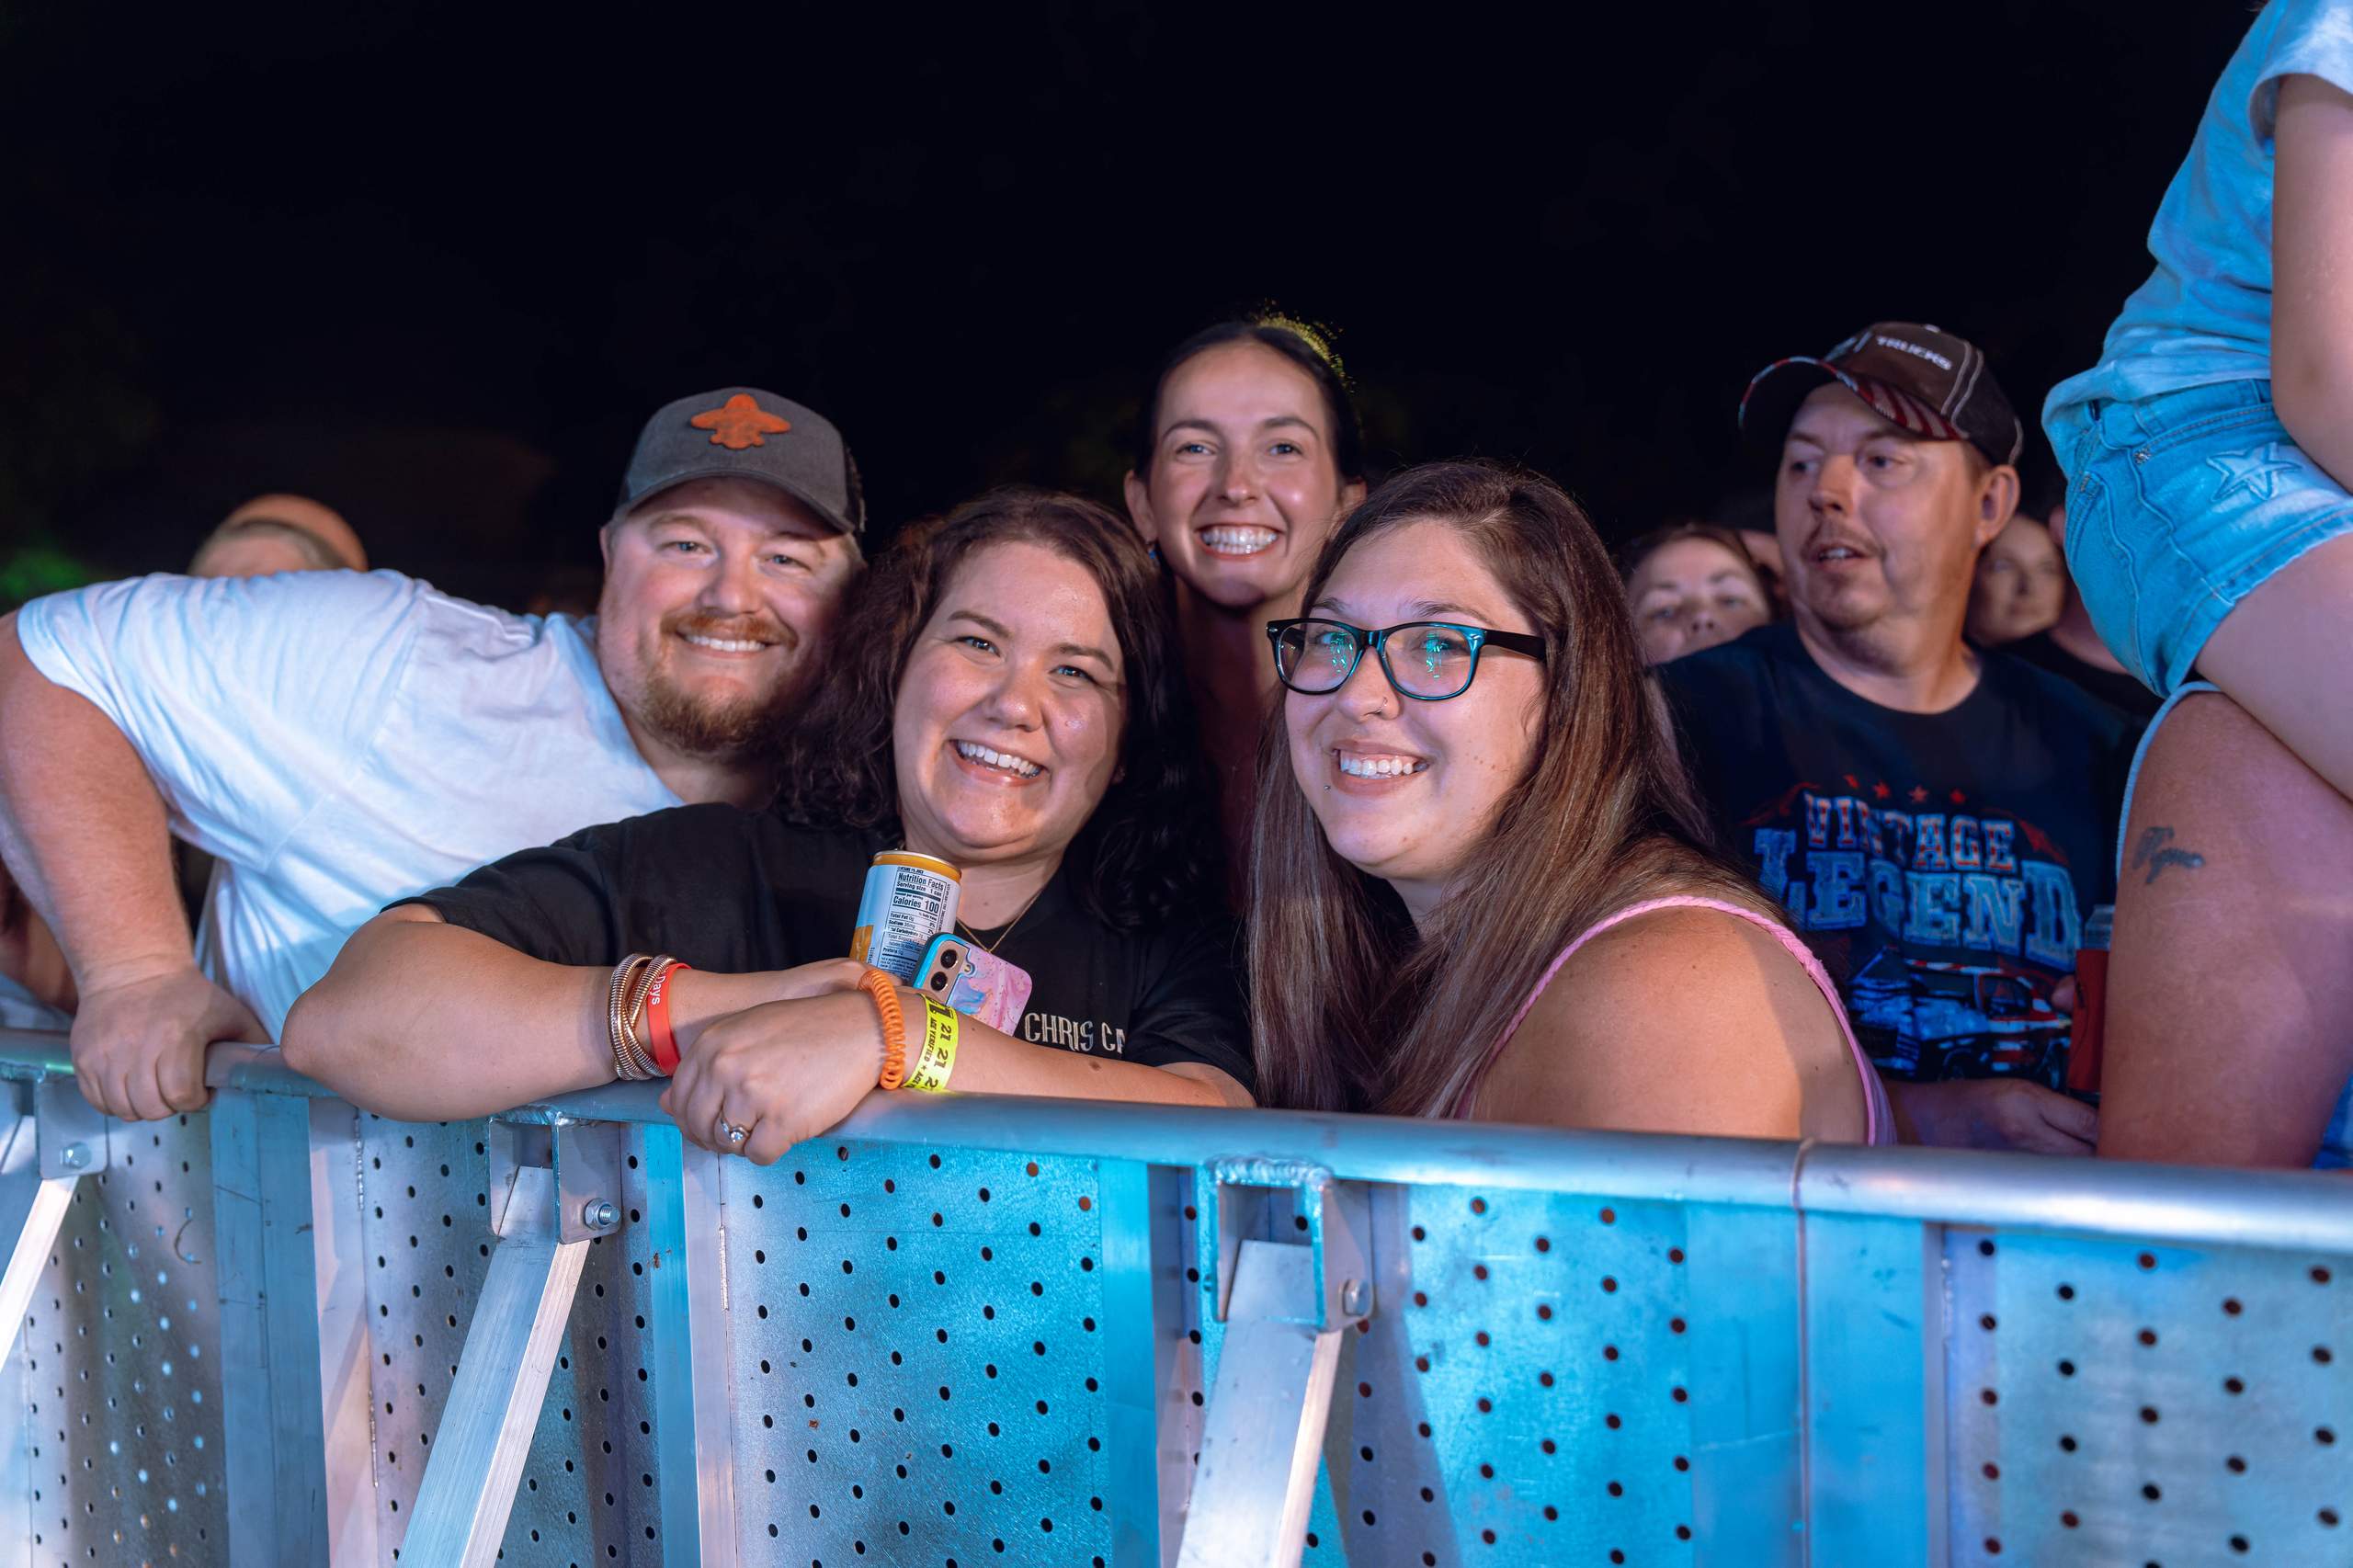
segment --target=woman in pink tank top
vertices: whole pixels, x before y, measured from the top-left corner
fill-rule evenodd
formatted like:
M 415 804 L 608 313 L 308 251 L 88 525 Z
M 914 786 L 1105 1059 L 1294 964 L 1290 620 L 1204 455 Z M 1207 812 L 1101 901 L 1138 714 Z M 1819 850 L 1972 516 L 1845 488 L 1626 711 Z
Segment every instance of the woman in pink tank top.
M 1893 1141 L 1885 1100 L 1825 974 L 1759 891 L 1713 853 L 1648 686 L 1617 576 L 1589 522 L 1570 497 L 1540 477 L 1476 463 L 1445 463 L 1401 472 L 1345 519 L 1309 579 L 1303 618 L 1268 626 L 1284 703 L 1263 755 L 1251 880 L 1250 964 L 1261 1103 L 1294 1108 L 1470 1117 L 1590 1128 L 1881 1142 Z

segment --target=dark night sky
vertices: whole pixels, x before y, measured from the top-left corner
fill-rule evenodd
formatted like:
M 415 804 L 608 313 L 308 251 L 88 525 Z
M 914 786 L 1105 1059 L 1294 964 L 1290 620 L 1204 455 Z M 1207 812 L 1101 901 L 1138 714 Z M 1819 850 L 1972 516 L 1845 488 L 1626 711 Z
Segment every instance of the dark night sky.
M 381 2 L 339 20 L 313 6 L 56 8 L 0 18 L 0 539 L 44 533 L 105 571 L 175 567 L 227 506 L 261 488 L 305 488 L 347 511 L 381 562 L 513 602 L 552 566 L 585 567 L 635 425 L 661 401 L 735 380 L 767 385 L 827 411 L 847 432 L 886 524 L 1013 477 L 1110 493 L 1143 373 L 1176 336 L 1260 298 L 1337 324 L 1385 463 L 1473 452 L 1525 460 L 1563 479 L 1618 537 L 1759 480 L 1731 420 L 1748 373 L 1883 315 L 1930 320 L 1978 338 L 2029 418 L 2049 381 L 2090 361 L 2108 319 L 2147 268 L 2142 236 L 2249 11 L 2243 0 L 2120 6 L 2033 0 L 1559 7 L 1552 21 L 1446 6 L 1427 14 L 1143 10 L 1115 3 L 824 15 L 797 6 L 642 7 L 624 20 Z

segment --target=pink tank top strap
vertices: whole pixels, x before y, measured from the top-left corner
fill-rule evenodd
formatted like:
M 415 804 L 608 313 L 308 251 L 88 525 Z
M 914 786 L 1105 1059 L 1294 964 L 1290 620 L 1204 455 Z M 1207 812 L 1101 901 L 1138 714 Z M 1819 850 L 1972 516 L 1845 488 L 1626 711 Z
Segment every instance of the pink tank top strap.
M 1872 1144 L 1893 1143 L 1893 1117 L 1880 1078 L 1855 1036 L 1836 989 L 1814 955 L 1796 935 L 1781 924 L 1750 909 L 1725 901 L 1692 895 L 1677 895 L 1644 901 L 1611 914 L 1579 935 L 1553 960 L 1447 1112 L 1456 1119 L 1469 1117 L 1479 1085 L 1557 972 L 1590 940 L 1621 923 L 1665 908 L 1699 908 L 1733 915 L 1767 931 L 1797 960 L 1830 1006 L 1864 1087 L 1867 1111 L 1866 1142 Z

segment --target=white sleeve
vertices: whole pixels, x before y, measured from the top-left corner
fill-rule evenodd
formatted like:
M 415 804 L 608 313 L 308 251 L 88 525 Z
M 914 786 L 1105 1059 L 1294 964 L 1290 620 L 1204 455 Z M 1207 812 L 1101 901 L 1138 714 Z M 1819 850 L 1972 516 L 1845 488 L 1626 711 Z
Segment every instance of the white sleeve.
M 124 733 L 153 778 L 178 835 L 219 858 L 246 866 L 263 865 L 316 802 L 360 766 L 407 666 L 419 625 L 423 585 L 394 573 L 335 571 L 215 580 L 154 574 L 34 599 L 17 612 L 17 637 L 29 661 L 46 678 L 92 701 Z

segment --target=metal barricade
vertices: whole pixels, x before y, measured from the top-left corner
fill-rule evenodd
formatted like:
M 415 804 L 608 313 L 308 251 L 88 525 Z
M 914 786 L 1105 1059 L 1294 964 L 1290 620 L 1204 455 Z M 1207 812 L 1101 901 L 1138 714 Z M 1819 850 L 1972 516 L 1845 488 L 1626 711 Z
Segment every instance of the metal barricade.
M 61 1040 L 0 1036 L 0 1240 L 11 1244 L 0 1396 L 24 1414 L 0 1464 L 0 1535 L 27 1562 L 1047 1564 L 2068 1563 L 2352 1562 L 2346 1377 L 2353 1192 L 2338 1179 L 1945 1153 L 1060 1102 L 882 1096 L 767 1169 L 686 1149 L 645 1085 L 620 1085 L 481 1121 L 416 1126 L 359 1114 L 263 1057 L 214 1060 L 210 1108 L 162 1124 L 105 1124 L 74 1097 Z

